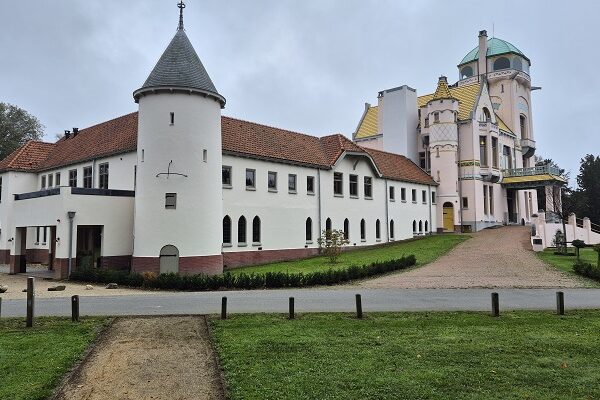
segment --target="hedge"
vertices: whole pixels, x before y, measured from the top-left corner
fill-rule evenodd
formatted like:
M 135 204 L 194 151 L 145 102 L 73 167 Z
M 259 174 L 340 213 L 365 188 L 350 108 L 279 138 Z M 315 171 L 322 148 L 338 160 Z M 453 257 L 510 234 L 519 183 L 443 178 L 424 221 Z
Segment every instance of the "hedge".
M 170 289 L 194 291 L 228 289 L 258 289 L 296 287 L 306 287 L 320 285 L 332 285 L 353 280 L 365 278 L 389 272 L 408 268 L 416 264 L 416 258 L 413 254 L 398 259 L 382 262 L 375 262 L 369 265 L 358 266 L 354 265 L 343 269 L 332 269 L 307 273 L 269 272 L 263 274 L 249 273 L 232 274 L 228 271 L 221 275 L 181 275 L 173 273 L 160 274 L 150 273 L 132 273 L 99 269 L 81 269 L 72 272 L 70 279 L 83 282 L 114 283 L 125 286 L 158 289 Z
M 573 264 L 573 270 L 578 274 L 595 280 L 600 281 L 600 267 L 589 263 L 582 262 L 580 261 Z

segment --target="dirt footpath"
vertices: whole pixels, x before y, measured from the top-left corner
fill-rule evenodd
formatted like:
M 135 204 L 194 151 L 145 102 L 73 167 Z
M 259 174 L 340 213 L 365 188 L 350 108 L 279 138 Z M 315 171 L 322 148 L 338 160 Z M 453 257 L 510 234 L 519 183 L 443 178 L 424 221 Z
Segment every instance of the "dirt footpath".
M 362 282 L 360 286 L 371 288 L 550 288 L 568 288 L 585 286 L 583 282 L 575 277 L 566 274 L 546 264 L 538 258 L 532 250 L 530 242 L 530 228 L 526 226 L 509 226 L 496 229 L 489 229 L 474 233 L 472 238 L 460 244 L 434 262 L 416 269 Z
M 150 399 L 181 400 L 225 399 L 220 373 L 209 337 L 208 329 L 204 318 L 199 316 L 176 316 L 178 317 L 119 318 L 115 320 L 80 367 L 73 372 L 55 398 L 63 400 L 130 400 Z

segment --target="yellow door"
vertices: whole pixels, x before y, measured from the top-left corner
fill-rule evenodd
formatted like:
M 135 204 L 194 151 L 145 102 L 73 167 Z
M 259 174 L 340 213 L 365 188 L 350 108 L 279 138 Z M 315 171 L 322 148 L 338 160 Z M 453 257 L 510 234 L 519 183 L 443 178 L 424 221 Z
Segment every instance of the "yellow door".
M 443 222 L 444 230 L 447 231 L 454 231 L 454 221 L 453 206 L 449 203 L 445 203 L 443 209 Z

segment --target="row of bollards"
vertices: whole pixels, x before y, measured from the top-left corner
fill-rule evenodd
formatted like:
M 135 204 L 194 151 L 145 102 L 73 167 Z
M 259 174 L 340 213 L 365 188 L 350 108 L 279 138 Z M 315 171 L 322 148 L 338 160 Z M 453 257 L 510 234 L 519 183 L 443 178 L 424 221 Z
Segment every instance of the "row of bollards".
M 492 317 L 500 317 L 499 295 L 496 291 L 491 294 L 492 308 Z M 565 311 L 564 304 L 564 292 L 559 291 L 556 292 L 557 310 L 557 315 L 564 315 Z M 362 299 L 360 294 L 355 294 L 356 310 L 356 319 L 363 319 Z M 288 307 L 289 307 L 288 317 L 290 320 L 295 319 L 295 301 L 294 297 L 289 297 Z M 221 308 L 221 319 L 223 320 L 227 319 L 227 297 L 222 297 Z

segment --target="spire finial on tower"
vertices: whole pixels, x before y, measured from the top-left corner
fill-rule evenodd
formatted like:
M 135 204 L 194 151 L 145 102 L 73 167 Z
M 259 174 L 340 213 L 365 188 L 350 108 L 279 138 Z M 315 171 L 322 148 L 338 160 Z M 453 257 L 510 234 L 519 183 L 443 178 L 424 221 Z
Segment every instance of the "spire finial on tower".
M 182 0 L 178 3 L 177 7 L 180 9 L 180 12 L 178 30 L 180 30 L 184 29 L 183 22 L 183 10 L 186 6 L 183 0 Z

